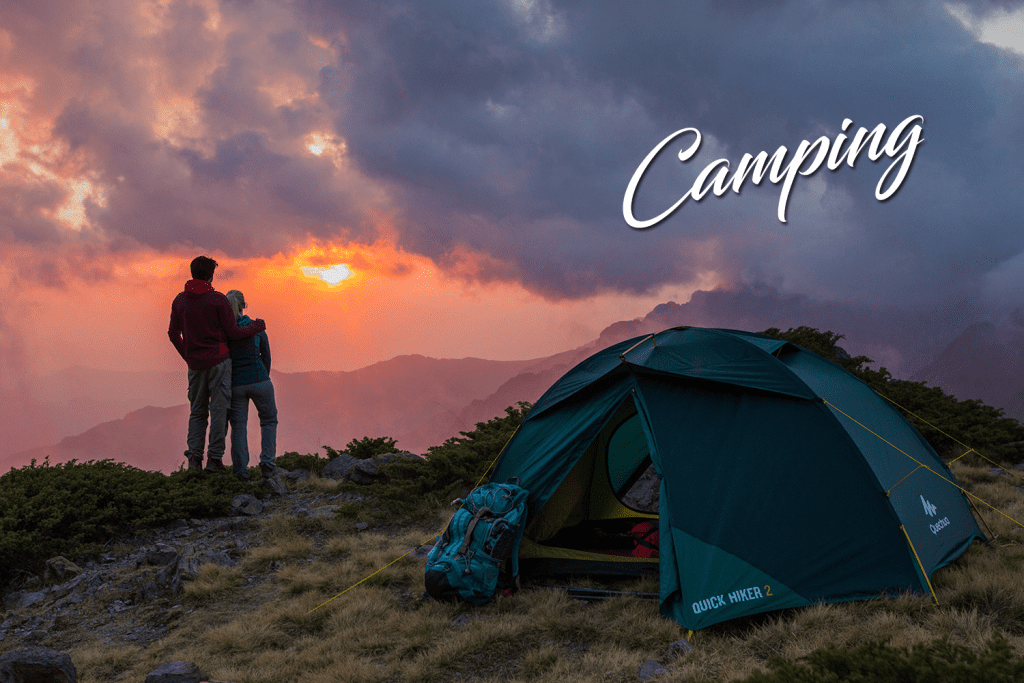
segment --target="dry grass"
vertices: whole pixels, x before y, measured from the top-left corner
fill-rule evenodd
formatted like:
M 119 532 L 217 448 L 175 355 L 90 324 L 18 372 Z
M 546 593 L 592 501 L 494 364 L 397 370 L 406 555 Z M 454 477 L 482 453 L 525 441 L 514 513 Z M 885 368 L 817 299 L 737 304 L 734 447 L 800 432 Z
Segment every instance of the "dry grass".
M 202 566 L 196 579 L 183 584 L 183 594 L 186 600 L 194 604 L 204 604 L 216 599 L 220 599 L 224 597 L 242 584 L 242 577 L 241 570 L 237 567 L 228 567 L 212 564 L 207 564 Z
M 654 658 L 670 670 L 658 682 L 735 680 L 765 669 L 769 657 L 797 658 L 828 645 L 851 647 L 879 639 L 903 647 L 945 638 L 979 651 L 995 634 L 1002 634 L 1024 658 L 1024 537 L 1010 519 L 978 505 L 999 539 L 992 545 L 975 544 L 961 559 L 932 577 L 939 603 L 912 596 L 806 607 L 723 623 L 693 634 L 690 654 L 675 656 L 668 645 L 687 636 L 683 628 L 659 615 L 656 602 L 625 598 L 589 603 L 572 599 L 560 590 L 535 586 L 480 608 L 423 600 L 423 561 L 405 553 L 431 537 L 430 531 L 354 532 L 351 518 L 313 520 L 276 516 L 261 526 L 262 545 L 250 549 L 238 568 L 204 567 L 198 580 L 186 585 L 186 606 L 193 610 L 178 619 L 169 635 L 145 650 L 87 643 L 71 652 L 83 683 L 143 680 L 147 673 L 166 660 L 194 660 L 210 679 L 243 683 L 414 681 L 512 681 L 517 682 L 634 681 L 641 662 Z M 987 467 L 955 464 L 956 475 L 979 496 L 1015 519 L 1024 519 L 1024 495 L 1014 489 L 1016 480 L 989 475 Z M 619 584 L 620 591 L 656 592 L 656 580 Z M 254 588 L 241 588 L 253 572 L 270 573 L 271 581 Z M 306 487 L 319 492 L 325 484 L 310 480 Z M 438 511 L 446 519 L 451 510 Z

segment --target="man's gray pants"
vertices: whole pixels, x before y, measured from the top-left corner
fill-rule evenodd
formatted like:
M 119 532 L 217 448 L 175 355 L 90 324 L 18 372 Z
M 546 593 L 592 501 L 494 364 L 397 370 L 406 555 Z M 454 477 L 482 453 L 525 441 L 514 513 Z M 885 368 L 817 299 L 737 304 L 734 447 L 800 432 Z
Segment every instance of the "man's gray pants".
M 202 459 L 206 442 L 206 432 L 209 423 L 209 448 L 206 454 L 209 460 L 222 461 L 225 451 L 228 416 L 231 401 L 232 369 L 232 360 L 228 359 L 215 366 L 200 370 L 188 369 L 188 395 L 190 407 L 186 457 Z

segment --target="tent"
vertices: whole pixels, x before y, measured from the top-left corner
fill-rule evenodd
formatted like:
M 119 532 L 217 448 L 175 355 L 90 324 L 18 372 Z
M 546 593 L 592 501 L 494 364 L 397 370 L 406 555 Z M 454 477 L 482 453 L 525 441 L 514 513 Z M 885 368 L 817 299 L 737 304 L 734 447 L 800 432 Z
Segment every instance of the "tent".
M 530 492 L 526 531 L 519 554 L 523 574 L 658 574 L 661 613 L 695 630 L 730 619 L 778 609 L 904 593 L 932 594 L 930 575 L 962 554 L 975 538 L 985 540 L 953 475 L 921 435 L 883 398 L 851 374 L 817 354 L 775 338 L 733 330 L 680 327 L 616 344 L 591 356 L 564 375 L 532 407 L 495 465 L 491 482 L 516 478 Z M 658 524 L 660 554 L 648 559 L 621 550 L 622 531 L 645 519 Z M 660 477 L 657 508 L 645 510 L 632 495 L 639 481 Z

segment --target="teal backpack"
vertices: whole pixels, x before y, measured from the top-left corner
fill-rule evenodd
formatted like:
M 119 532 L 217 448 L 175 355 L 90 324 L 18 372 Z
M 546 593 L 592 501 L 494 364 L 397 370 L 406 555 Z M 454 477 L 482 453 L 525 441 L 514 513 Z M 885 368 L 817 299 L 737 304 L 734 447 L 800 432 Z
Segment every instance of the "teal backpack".
M 505 571 L 504 585 L 511 586 L 518 578 L 518 549 L 525 527 L 528 491 L 513 483 L 491 483 L 474 489 L 462 502 L 462 507 L 457 511 L 427 558 L 425 582 L 427 592 L 432 598 L 445 601 L 465 600 L 475 605 L 485 604 L 493 600 L 499 584 L 499 574 Z M 503 567 L 511 559 L 511 568 Z

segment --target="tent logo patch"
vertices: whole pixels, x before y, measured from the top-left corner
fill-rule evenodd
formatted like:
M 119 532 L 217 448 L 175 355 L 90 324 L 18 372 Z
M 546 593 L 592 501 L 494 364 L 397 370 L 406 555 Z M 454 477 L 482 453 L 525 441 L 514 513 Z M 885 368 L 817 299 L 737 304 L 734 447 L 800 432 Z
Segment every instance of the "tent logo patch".
M 920 497 L 926 514 L 931 517 L 935 517 L 937 509 L 936 506 L 928 501 L 921 495 Z
M 950 525 L 950 521 L 948 516 L 939 520 L 935 523 L 929 525 L 930 531 L 935 535 L 944 528 Z M 930 517 L 934 517 L 937 513 L 937 506 L 928 501 L 921 495 L 920 497 L 926 514 Z

